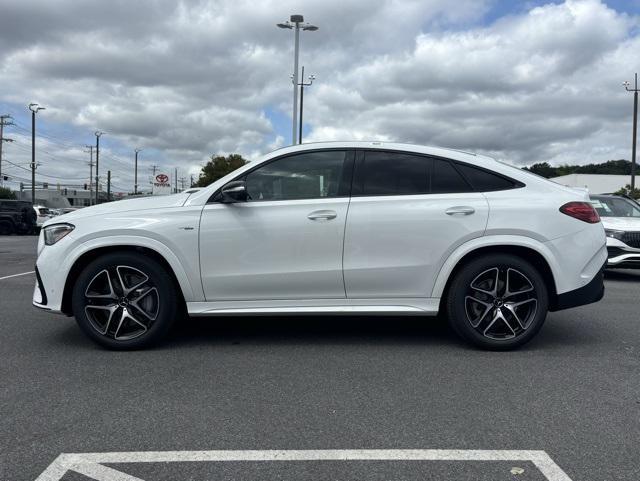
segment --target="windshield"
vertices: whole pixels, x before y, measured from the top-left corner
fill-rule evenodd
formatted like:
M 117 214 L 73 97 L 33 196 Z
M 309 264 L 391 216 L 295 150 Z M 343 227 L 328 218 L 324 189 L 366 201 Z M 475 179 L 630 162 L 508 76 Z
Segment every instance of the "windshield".
M 591 197 L 591 201 L 595 209 L 601 217 L 633 217 L 640 218 L 640 209 L 632 202 L 627 199 L 619 197 Z

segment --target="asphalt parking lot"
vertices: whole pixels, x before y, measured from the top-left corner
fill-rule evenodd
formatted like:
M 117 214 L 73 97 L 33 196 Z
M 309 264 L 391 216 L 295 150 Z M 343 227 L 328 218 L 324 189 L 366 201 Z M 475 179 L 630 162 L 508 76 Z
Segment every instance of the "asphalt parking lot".
M 607 274 L 605 299 L 600 303 L 550 315 L 540 335 L 521 351 L 502 353 L 481 352 L 461 344 L 442 322 L 430 319 L 317 317 L 200 319 L 182 323 L 169 342 L 154 350 L 123 353 L 103 351 L 84 338 L 71 318 L 48 315 L 31 307 L 34 274 L 3 278 L 34 270 L 36 238 L 0 236 L 0 480 L 35 480 L 62 453 L 95 453 L 96 464 L 85 464 L 79 472 L 50 470 L 41 480 L 265 480 L 545 480 L 640 480 L 640 272 L 620 271 Z M 502 450 L 545 452 L 567 477 L 545 473 L 524 455 L 518 460 Z M 237 450 L 241 453 L 221 463 L 219 454 L 192 451 Z M 316 452 L 304 461 L 293 450 L 344 450 L 358 451 Z M 366 452 L 370 450 L 447 450 L 408 456 L 406 451 Z M 477 450 L 496 450 L 495 456 L 484 460 Z M 148 451 L 176 451 L 169 456 Z M 287 450 L 276 456 L 268 450 Z

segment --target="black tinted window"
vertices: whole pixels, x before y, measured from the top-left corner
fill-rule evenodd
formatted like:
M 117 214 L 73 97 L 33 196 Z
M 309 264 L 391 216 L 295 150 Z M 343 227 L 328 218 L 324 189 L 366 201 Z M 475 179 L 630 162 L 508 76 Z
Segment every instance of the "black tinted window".
M 320 151 L 289 156 L 269 163 L 248 174 L 245 179 L 247 191 L 252 201 L 308 199 L 339 196 L 347 152 L 343 151 Z
M 511 189 L 515 187 L 514 182 L 506 178 L 465 164 L 457 164 L 458 169 L 462 172 L 465 177 L 471 184 L 476 191 L 484 192 Z
M 452 193 L 471 192 L 473 190 L 465 180 L 448 160 L 434 159 L 433 170 L 431 182 L 431 193 Z
M 429 187 L 428 183 L 431 158 L 391 152 L 366 152 L 364 164 L 358 167 L 361 195 L 404 195 L 428 193 Z

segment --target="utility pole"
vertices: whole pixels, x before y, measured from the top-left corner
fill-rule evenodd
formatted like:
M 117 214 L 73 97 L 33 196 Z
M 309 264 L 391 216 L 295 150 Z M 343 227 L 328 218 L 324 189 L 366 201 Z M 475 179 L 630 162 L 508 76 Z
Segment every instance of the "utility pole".
M 177 168 L 175 168 L 174 171 L 174 193 L 176 193 L 178 192 L 177 185 L 178 180 L 177 175 Z
M 99 201 L 99 147 L 100 137 L 105 133 L 101 131 L 95 131 L 96 141 L 96 159 L 95 182 L 96 188 L 95 201 L 95 205 L 98 205 Z
M 111 194 L 110 196 L 111 190 L 111 172 L 112 171 L 108 170 L 107 181 L 107 202 L 110 202 L 111 198 Z
M 308 76 L 309 82 L 305 83 L 304 80 L 304 65 L 302 68 L 302 82 L 299 83 L 300 89 L 300 109 L 299 120 L 298 143 L 300 144 L 302 143 L 303 125 L 303 106 L 304 88 L 311 85 L 315 79 L 315 75 Z
M 138 194 L 137 193 L 138 183 L 138 156 L 139 152 L 143 149 L 135 149 L 135 153 L 134 182 L 134 195 Z
M 293 103 L 292 126 L 292 145 L 296 144 L 297 137 L 298 111 L 298 74 L 299 52 L 299 33 L 301 28 L 304 31 L 317 31 L 319 27 L 307 23 L 303 25 L 304 19 L 302 15 L 291 15 L 289 21 L 276 24 L 280 28 L 294 30 L 294 56 L 293 87 Z
M 152 193 L 153 191 L 153 184 L 155 181 L 156 173 L 158 169 L 158 166 L 154 164 L 150 166 L 150 170 L 152 171 L 152 178 L 151 182 L 152 186 Z
M 92 205 L 93 201 L 93 149 L 94 145 L 86 145 L 85 147 L 90 150 L 84 152 L 86 152 L 90 153 L 90 160 L 88 163 L 90 167 L 89 184 L 89 194 L 90 192 L 89 201 L 89 205 Z
M 4 177 L 2 173 L 2 151 L 4 142 L 12 142 L 15 140 L 8 138 L 4 138 L 4 134 L 3 130 L 5 126 L 13 125 L 13 122 L 9 121 L 13 118 L 9 115 L 0 115 L 0 186 L 4 186 Z
M 185 177 L 181 177 L 179 180 L 181 185 L 181 192 L 185 190 L 185 184 L 187 179 Z
M 634 93 L 634 103 L 633 122 L 632 145 L 632 152 L 631 175 L 631 191 L 635 190 L 635 178 L 636 156 L 637 121 L 638 99 L 638 75 L 636 72 L 635 77 L 635 84 L 633 89 L 629 88 L 630 83 L 626 80 L 623 85 L 627 91 Z
M 28 107 L 32 114 L 32 148 L 31 177 L 32 184 L 31 189 L 32 204 L 35 205 L 35 172 L 36 168 L 35 155 L 35 121 L 36 113 L 41 110 L 45 110 L 45 108 L 40 106 L 36 103 L 31 103 Z
M 190 187 L 193 187 L 194 185 L 193 178 L 193 174 L 190 174 Z

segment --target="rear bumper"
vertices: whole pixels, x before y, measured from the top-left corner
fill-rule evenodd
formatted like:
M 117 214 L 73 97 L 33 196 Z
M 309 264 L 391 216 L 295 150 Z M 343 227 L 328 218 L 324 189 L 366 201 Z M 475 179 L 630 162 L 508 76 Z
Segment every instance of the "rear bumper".
M 604 272 L 605 264 L 587 285 L 580 288 L 557 295 L 556 303 L 548 310 L 556 311 L 593 303 L 600 301 L 604 295 Z

